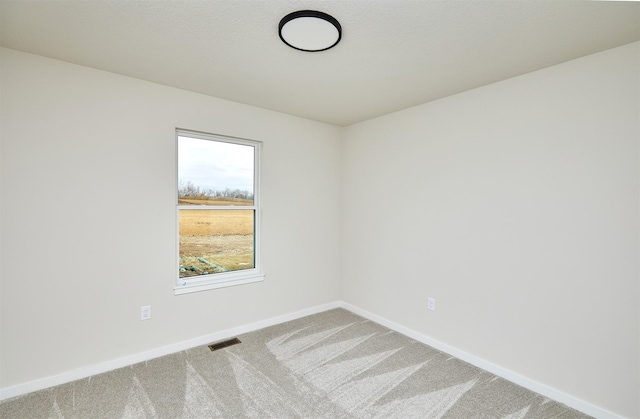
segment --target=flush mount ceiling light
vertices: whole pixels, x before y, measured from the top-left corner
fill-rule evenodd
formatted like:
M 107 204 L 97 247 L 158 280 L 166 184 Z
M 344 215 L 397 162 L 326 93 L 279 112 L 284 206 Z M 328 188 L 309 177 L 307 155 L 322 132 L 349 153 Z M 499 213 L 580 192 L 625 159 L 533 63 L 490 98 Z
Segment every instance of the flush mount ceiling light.
M 341 38 L 342 31 L 341 26 L 337 20 L 331 16 L 322 12 L 310 10 L 303 10 L 291 13 L 282 18 L 279 25 L 279 35 L 283 42 L 293 48 L 301 51 L 316 52 L 327 50 L 338 44 Z

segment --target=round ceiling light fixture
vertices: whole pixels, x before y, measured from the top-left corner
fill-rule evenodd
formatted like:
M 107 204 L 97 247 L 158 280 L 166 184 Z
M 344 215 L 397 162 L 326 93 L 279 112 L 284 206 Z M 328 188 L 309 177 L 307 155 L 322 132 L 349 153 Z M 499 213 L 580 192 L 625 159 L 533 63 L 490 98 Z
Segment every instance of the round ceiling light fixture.
M 316 52 L 327 50 L 338 44 L 341 39 L 342 31 L 340 23 L 334 18 L 326 13 L 310 10 L 304 10 L 291 13 L 282 18 L 279 24 L 279 36 L 284 43 L 293 48 L 301 51 Z

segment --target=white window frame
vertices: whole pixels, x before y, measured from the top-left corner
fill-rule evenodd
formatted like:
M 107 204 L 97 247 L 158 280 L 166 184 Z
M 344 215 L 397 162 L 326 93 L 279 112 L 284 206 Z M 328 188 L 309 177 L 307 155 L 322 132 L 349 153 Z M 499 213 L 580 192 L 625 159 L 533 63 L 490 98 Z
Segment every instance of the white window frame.
M 176 182 L 175 186 L 176 220 L 176 257 L 175 274 L 177 279 L 173 290 L 177 295 L 262 281 L 264 277 L 261 268 L 260 235 L 260 168 L 261 142 L 251 140 L 181 129 L 176 129 L 175 139 L 176 149 Z M 254 147 L 254 169 L 253 206 L 244 206 L 182 205 L 178 204 L 178 136 L 249 146 Z M 242 210 L 254 210 L 254 268 L 248 269 L 183 278 L 179 276 L 180 257 L 179 210 L 189 210 L 209 210 L 218 211 L 243 209 Z

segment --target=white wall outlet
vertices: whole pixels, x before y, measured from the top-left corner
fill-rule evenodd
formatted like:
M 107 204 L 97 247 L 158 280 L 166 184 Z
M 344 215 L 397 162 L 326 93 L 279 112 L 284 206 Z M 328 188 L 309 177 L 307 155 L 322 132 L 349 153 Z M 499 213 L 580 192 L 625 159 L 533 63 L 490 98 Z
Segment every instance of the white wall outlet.
M 142 306 L 140 310 L 140 316 L 141 320 L 147 320 L 151 318 L 151 307 L 149 306 Z
M 427 308 L 432 311 L 435 311 L 435 299 L 430 297 L 427 300 Z

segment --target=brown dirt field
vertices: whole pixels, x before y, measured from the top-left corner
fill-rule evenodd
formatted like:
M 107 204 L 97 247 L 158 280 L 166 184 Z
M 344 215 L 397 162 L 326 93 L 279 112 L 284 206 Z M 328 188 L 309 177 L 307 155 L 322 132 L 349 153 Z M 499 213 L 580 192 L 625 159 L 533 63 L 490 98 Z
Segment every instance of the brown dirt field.
M 216 199 L 204 199 L 182 198 L 178 198 L 178 205 L 187 205 L 191 204 L 196 205 L 206 205 L 229 206 L 253 206 L 253 200 L 235 199 L 226 199 L 222 198 Z
M 180 240 L 181 256 L 186 257 L 198 257 L 215 255 L 236 256 L 240 256 L 253 253 L 253 235 L 230 235 L 228 236 L 181 236 Z M 216 263 L 213 259 L 211 262 Z
M 180 265 L 184 267 L 195 267 L 200 270 L 180 272 L 180 277 L 186 277 L 220 272 L 254 268 L 253 210 L 222 210 L 218 211 L 198 210 L 179 210 L 180 224 Z M 213 267 L 197 259 L 202 258 L 219 267 Z
M 254 266 L 253 253 L 253 235 L 231 235 L 227 236 L 180 236 L 180 265 L 187 267 L 197 267 L 200 271 L 190 271 L 180 272 L 180 277 L 186 277 L 200 275 L 206 273 L 215 273 L 253 268 Z M 225 269 L 213 267 L 197 259 L 202 257 L 207 261 Z
M 253 234 L 253 210 L 179 210 L 180 235 L 195 236 L 230 235 L 244 235 Z

